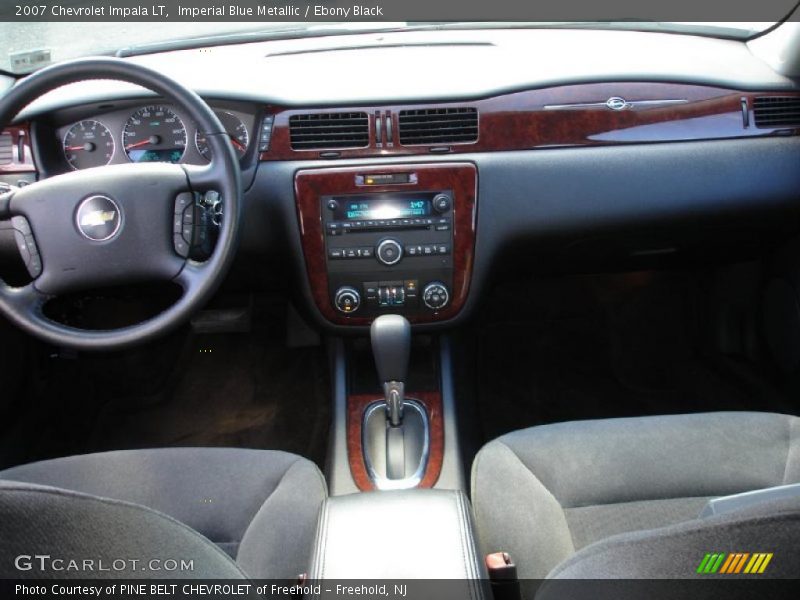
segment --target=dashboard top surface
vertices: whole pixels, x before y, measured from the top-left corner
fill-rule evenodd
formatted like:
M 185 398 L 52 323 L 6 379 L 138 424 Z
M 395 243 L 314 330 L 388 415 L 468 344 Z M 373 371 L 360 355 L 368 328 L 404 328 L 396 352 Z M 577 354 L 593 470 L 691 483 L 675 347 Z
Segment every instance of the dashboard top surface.
M 754 55 L 744 42 L 684 35 L 628 31 L 558 30 L 537 29 L 533 30 L 479 30 L 436 32 L 396 32 L 249 43 L 138 56 L 127 59 L 159 70 L 209 98 L 233 99 L 285 106 L 317 106 L 480 98 L 514 90 L 595 81 L 651 81 L 695 83 L 746 89 L 796 90 L 796 82 L 779 74 Z M 145 96 L 148 92 L 129 84 L 100 80 L 66 86 L 46 95 L 30 105 L 20 116 L 25 119 L 54 109 L 87 102 Z

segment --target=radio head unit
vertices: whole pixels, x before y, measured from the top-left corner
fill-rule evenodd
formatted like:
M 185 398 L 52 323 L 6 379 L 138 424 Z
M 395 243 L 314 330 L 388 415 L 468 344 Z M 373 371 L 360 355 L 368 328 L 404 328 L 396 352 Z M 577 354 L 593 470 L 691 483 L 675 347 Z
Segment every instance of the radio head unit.
M 433 213 L 432 204 L 433 196 L 429 194 L 390 194 L 369 194 L 339 197 L 331 197 L 329 201 L 333 207 L 333 218 L 339 221 L 384 220 L 405 219 L 427 217 Z
M 477 225 L 477 170 L 474 164 L 463 162 L 331 167 L 300 170 L 294 176 L 299 229 L 311 297 L 320 314 L 329 324 L 365 326 L 382 313 L 404 314 L 413 324 L 442 322 L 456 317 L 465 305 L 470 286 Z
M 375 316 L 387 311 L 410 315 L 435 313 L 448 306 L 452 284 L 453 255 L 452 218 L 453 194 L 451 190 L 366 193 L 324 196 L 320 198 L 326 241 L 326 255 L 330 297 L 334 307 L 343 315 Z

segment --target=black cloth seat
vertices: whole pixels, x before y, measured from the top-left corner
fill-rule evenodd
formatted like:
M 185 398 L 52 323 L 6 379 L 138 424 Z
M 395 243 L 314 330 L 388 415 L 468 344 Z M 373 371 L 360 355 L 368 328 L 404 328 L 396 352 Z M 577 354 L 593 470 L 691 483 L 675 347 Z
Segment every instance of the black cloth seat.
M 117 555 L 129 556 L 129 544 L 145 552 L 149 541 L 162 540 L 166 531 L 173 532 L 168 545 L 179 552 L 182 542 L 190 547 L 211 546 L 200 551 L 204 567 L 194 576 L 231 576 L 238 571 L 252 578 L 294 579 L 308 568 L 319 509 L 328 492 L 322 474 L 313 463 L 296 455 L 275 451 L 216 448 L 175 448 L 109 452 L 47 460 L 0 471 L 0 539 L 4 539 L 2 553 L 15 556 L 13 546 L 24 553 L 41 553 L 47 545 L 59 556 L 57 545 L 66 541 L 90 551 L 94 543 L 110 551 L 109 541 L 98 541 L 112 530 L 119 533 Z M 13 561 L 3 560 L 0 576 L 20 576 L 16 569 L 8 570 Z M 204 541 L 203 537 L 217 545 L 225 554 Z M 98 522 L 103 522 L 107 530 L 97 531 Z M 150 550 L 166 555 L 157 545 Z M 52 535 L 43 535 L 53 526 Z
M 516 561 L 521 578 L 538 580 L 548 577 L 690 577 L 702 557 L 690 552 L 663 553 L 657 549 L 695 546 L 718 550 L 742 551 L 748 548 L 735 546 L 763 538 L 770 548 L 788 544 L 796 552 L 800 547 L 800 502 L 796 500 L 703 519 L 698 515 L 710 498 L 800 482 L 800 417 L 744 411 L 685 415 L 582 421 L 539 426 L 507 434 L 484 446 L 475 459 L 472 475 L 472 497 L 479 539 L 484 552 L 508 551 Z M 666 564 L 665 555 L 691 564 Z M 638 561 L 627 555 L 636 547 Z M 781 566 L 773 562 L 774 573 L 780 572 Z

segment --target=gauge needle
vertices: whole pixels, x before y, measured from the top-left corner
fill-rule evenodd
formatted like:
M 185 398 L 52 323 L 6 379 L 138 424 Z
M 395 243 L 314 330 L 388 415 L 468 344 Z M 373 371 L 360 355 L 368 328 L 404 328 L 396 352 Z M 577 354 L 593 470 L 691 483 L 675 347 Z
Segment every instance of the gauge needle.
M 148 140 L 143 140 L 136 143 L 125 146 L 126 150 L 128 150 L 147 145 L 151 143 L 150 139 L 146 139 Z
M 80 146 L 69 146 L 65 148 L 65 149 L 69 151 L 74 151 L 83 150 L 86 148 L 82 145 L 78 145 Z
M 246 146 L 245 146 L 235 138 L 231 137 L 231 141 L 233 145 L 238 147 L 239 148 L 244 151 L 246 150 Z

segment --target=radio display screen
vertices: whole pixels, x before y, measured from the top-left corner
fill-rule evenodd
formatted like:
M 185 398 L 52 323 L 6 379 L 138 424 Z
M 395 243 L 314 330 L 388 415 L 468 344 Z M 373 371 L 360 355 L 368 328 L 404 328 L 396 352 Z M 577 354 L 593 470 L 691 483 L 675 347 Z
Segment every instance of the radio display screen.
M 415 196 L 401 197 L 393 197 L 367 198 L 353 198 L 341 199 L 344 220 L 373 220 L 400 219 L 431 216 L 432 210 L 431 198 Z

